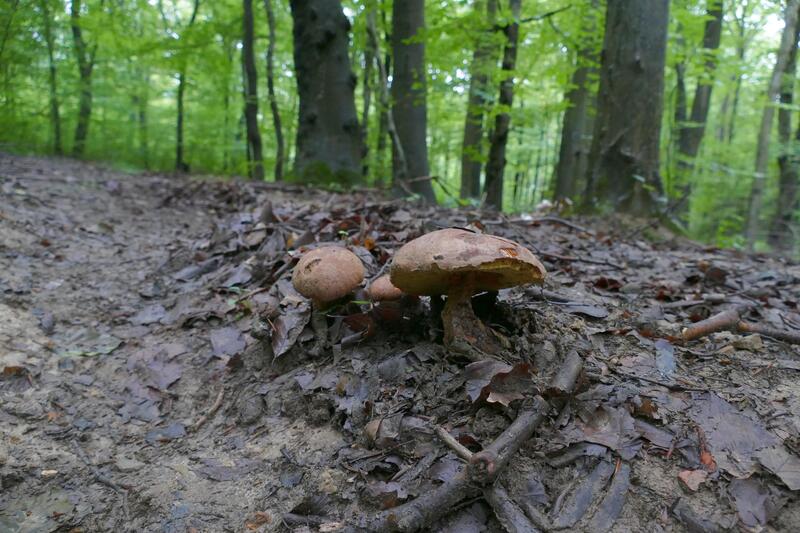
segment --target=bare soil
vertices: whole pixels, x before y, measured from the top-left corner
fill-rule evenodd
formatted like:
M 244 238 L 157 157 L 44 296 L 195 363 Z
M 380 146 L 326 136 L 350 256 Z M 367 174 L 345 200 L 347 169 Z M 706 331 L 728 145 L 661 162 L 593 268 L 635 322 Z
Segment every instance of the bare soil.
M 440 425 L 475 453 L 497 437 L 547 384 L 570 352 L 583 358 L 583 371 L 574 395 L 551 400 L 545 421 L 496 481 L 548 531 L 800 531 L 800 356 L 797 346 L 765 336 L 720 331 L 690 342 L 680 341 L 681 328 L 736 305 L 746 309 L 745 321 L 797 335 L 800 331 L 800 266 L 789 261 L 703 247 L 633 221 L 565 220 L 544 212 L 524 218 L 474 210 L 452 210 L 387 199 L 372 191 L 336 193 L 299 187 L 158 175 L 131 175 L 82 162 L 0 155 L 0 531 L 326 531 L 356 529 L 364 516 L 423 497 L 466 467 L 433 433 Z M 330 344 L 320 357 L 311 357 L 310 304 L 291 288 L 291 267 L 304 250 L 324 243 L 346 244 L 360 256 L 371 278 L 385 271 L 394 250 L 427 230 L 467 226 L 513 239 L 536 251 L 550 273 L 544 288 L 516 288 L 474 298 L 475 312 L 510 340 L 510 349 L 494 355 L 491 364 L 473 364 L 443 350 L 436 303 L 426 299 L 392 310 L 368 304 L 361 293 L 328 313 Z M 504 531 L 489 504 L 477 498 L 447 510 L 427 527 L 434 531 Z

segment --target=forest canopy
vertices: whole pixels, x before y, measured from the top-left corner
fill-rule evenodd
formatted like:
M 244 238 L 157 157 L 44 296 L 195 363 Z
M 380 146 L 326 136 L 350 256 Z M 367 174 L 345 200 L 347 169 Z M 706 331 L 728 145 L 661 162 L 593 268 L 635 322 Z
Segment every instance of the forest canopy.
M 794 99 L 800 0 L 580 0 L 428 0 L 290 0 L 72 0 L 11 0 L 0 3 L 0 151 L 62 155 L 108 162 L 121 169 L 247 176 L 253 179 L 288 180 L 332 187 L 370 186 L 390 188 L 397 194 L 452 205 L 482 203 L 511 212 L 528 212 L 547 200 L 560 210 L 622 211 L 662 217 L 694 238 L 720 245 L 796 254 L 799 119 Z

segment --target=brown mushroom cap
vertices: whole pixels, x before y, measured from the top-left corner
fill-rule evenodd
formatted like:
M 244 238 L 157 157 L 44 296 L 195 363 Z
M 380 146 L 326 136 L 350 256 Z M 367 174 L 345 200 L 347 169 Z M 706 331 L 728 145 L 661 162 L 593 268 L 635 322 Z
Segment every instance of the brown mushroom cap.
M 295 289 L 301 294 L 318 304 L 330 303 L 342 298 L 354 290 L 362 283 L 365 273 L 364 267 L 360 259 L 353 253 L 343 247 L 335 246 L 326 246 L 309 251 L 299 260 L 293 272 L 292 282 Z
M 398 300 L 404 295 L 403 291 L 392 285 L 389 274 L 384 274 L 372 282 L 369 287 L 367 293 L 371 300 L 377 302 Z
M 414 295 L 432 295 L 447 294 L 450 290 L 469 282 L 477 290 L 496 290 L 531 283 L 541 283 L 547 275 L 543 265 L 528 249 L 512 241 L 496 236 L 474 233 L 463 229 L 450 228 L 432 232 L 413 240 L 405 245 L 395 254 L 390 272 L 392 283 L 406 293 Z

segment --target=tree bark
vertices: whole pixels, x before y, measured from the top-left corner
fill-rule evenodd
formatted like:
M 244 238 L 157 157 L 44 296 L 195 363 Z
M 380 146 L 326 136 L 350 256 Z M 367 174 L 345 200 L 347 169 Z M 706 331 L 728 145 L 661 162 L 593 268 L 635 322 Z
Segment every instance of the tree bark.
M 276 182 L 283 181 L 283 164 L 285 159 L 284 150 L 284 140 L 281 119 L 276 97 L 274 83 L 274 53 L 276 41 L 276 25 L 274 13 L 271 0 L 264 0 L 264 5 L 267 17 L 268 25 L 267 73 L 267 79 L 268 97 L 273 121 L 273 125 L 276 141 L 276 156 L 274 171 L 274 178 Z
M 514 80 L 512 72 L 515 69 L 518 43 L 521 0 L 509 0 L 509 4 L 512 20 L 506 24 L 503 31 L 506 37 L 503 54 L 502 66 L 505 76 L 500 85 L 498 104 L 505 110 L 496 116 L 490 146 L 486 170 L 486 178 L 484 186 L 484 192 L 487 206 L 502 210 L 503 204 L 503 178 L 506 161 L 505 155 L 511 120 L 510 112 L 513 104 Z
M 735 87 L 731 111 L 727 128 L 727 143 L 732 143 L 734 136 L 736 119 L 737 117 L 743 77 L 743 70 L 742 65 L 744 65 L 747 50 L 746 43 L 746 38 L 747 20 L 750 15 L 753 2 L 748 0 L 742 3 L 742 11 L 741 16 L 734 16 L 738 30 L 738 39 L 736 47 L 737 51 L 736 55 L 739 61 L 739 72 L 734 77 L 735 83 Z
M 52 134 L 53 151 L 55 155 L 63 155 L 63 149 L 61 131 L 60 106 L 59 105 L 57 87 L 57 71 L 54 59 L 54 40 L 52 32 L 51 12 L 49 5 L 49 0 L 40 0 L 40 7 L 42 12 L 43 22 L 43 32 L 47 46 L 49 71 L 50 107 Z
M 244 108 L 250 157 L 248 168 L 250 177 L 256 180 L 263 181 L 264 175 L 262 145 L 258 121 L 258 95 L 257 74 L 253 44 L 253 11 L 252 0 L 243 0 L 243 37 L 242 56 L 244 79 L 245 104 Z
M 178 172 L 189 172 L 189 166 L 184 160 L 184 100 L 186 79 L 187 61 L 184 56 L 181 61 L 178 79 L 177 100 L 176 105 L 177 109 L 176 126 L 176 162 L 175 167 Z M 193 10 L 188 24 L 185 30 L 190 30 L 196 19 L 199 7 L 200 0 L 195 0 L 193 6 Z
M 370 169 L 369 158 L 369 119 L 372 102 L 373 76 L 373 68 L 375 61 L 375 47 L 373 41 L 369 36 L 370 28 L 375 26 L 376 8 L 373 6 L 368 6 L 366 14 L 367 20 L 366 37 L 366 41 L 364 53 L 363 84 L 363 107 L 361 121 L 361 125 L 362 147 L 363 151 L 362 158 L 362 176 L 365 180 L 368 178 Z
M 417 194 L 426 202 L 435 203 L 435 196 L 430 179 L 417 180 L 429 176 L 429 169 L 427 149 L 427 122 L 425 46 L 421 33 L 425 29 L 424 8 L 424 0 L 407 0 L 402 2 L 397 1 L 393 2 L 393 19 L 392 44 L 394 67 L 391 89 L 392 103 L 392 113 L 399 142 L 404 152 L 407 174 L 404 173 L 396 145 L 393 146 L 393 184 L 395 193 L 401 195 L 411 192 Z
M 476 199 L 480 197 L 480 179 L 483 155 L 483 124 L 489 86 L 488 83 L 490 71 L 496 66 L 496 47 L 492 39 L 494 30 L 497 0 L 485 0 L 487 24 L 479 30 L 470 68 L 471 75 L 465 123 L 463 134 L 461 162 L 461 177 L 460 198 L 465 199 Z M 475 4 L 475 10 L 482 11 L 484 1 L 478 0 Z
M 92 75 L 97 47 L 97 42 L 92 46 L 91 50 L 87 50 L 87 45 L 84 39 L 80 21 L 81 0 L 73 0 L 71 4 L 71 27 L 79 73 L 79 106 L 72 153 L 73 157 L 80 158 L 84 156 L 89 129 L 92 107 Z
M 797 198 L 798 190 L 798 168 L 800 161 L 796 152 L 800 135 L 800 124 L 798 128 L 794 144 L 791 135 L 791 121 L 794 87 L 796 80 L 797 46 L 793 46 L 783 75 L 780 99 L 781 106 L 778 112 L 778 131 L 781 148 L 778 158 L 779 170 L 779 190 L 776 209 L 771 222 L 768 237 L 768 242 L 773 250 L 780 253 L 789 253 L 793 251 L 794 245 L 794 213 L 798 206 Z M 800 19 L 797 20 L 795 30 L 795 45 L 800 37 Z
M 686 106 L 684 89 L 684 119 L 677 123 L 678 127 L 678 154 L 677 169 L 682 191 L 682 198 L 687 199 L 691 193 L 692 187 L 690 175 L 694 167 L 694 161 L 697 156 L 705 131 L 707 118 L 710 106 L 715 72 L 717 64 L 716 52 L 720 45 L 724 12 L 723 7 L 723 0 L 708 0 L 706 11 L 709 18 L 705 24 L 703 40 L 703 52 L 705 56 L 704 70 L 696 86 L 691 112 L 687 123 L 685 113 Z M 680 211 L 684 215 L 688 212 L 688 201 L 682 201 Z
M 760 215 L 762 199 L 766 181 L 770 139 L 775 108 L 775 104 L 781 91 L 783 76 L 791 55 L 792 48 L 796 46 L 795 31 L 800 5 L 800 0 L 790 0 L 785 11 L 785 26 L 782 33 L 780 47 L 777 54 L 775 66 L 767 89 L 765 105 L 762 114 L 761 123 L 757 139 L 755 167 L 749 200 L 747 222 L 745 235 L 748 249 L 752 251 L 759 237 L 760 229 Z
M 139 137 L 139 149 L 140 161 L 145 169 L 150 169 L 149 152 L 149 141 L 148 128 L 147 111 L 149 96 L 149 89 L 150 77 L 148 73 L 144 73 L 144 82 L 140 89 L 141 93 L 137 98 L 138 110 L 137 108 Z
M 564 98 L 568 105 L 564 112 L 558 158 L 555 175 L 554 200 L 575 199 L 580 189 L 579 182 L 585 177 L 590 149 L 596 102 L 596 91 L 592 86 L 592 79 L 596 74 L 596 65 L 597 61 L 596 44 L 592 38 L 585 38 L 579 43 L 576 55 L 576 67 L 571 79 L 570 86 Z M 584 20 L 583 35 L 592 36 L 596 34 L 598 7 L 595 0 L 589 8 Z
M 348 36 L 350 25 L 339 0 L 290 0 L 293 22 L 294 56 L 298 93 L 300 98 L 296 144 L 295 172 L 300 181 L 337 181 L 348 183 L 360 182 L 361 177 L 361 134 L 358 124 L 354 98 L 355 78 L 351 70 L 348 54 Z
M 663 105 L 664 75 L 669 7 L 669 0 L 608 0 L 596 121 L 589 166 L 586 202 L 588 207 L 597 207 L 598 200 L 601 207 L 616 209 L 639 215 L 651 215 L 658 206 L 658 197 L 663 193 L 659 171 L 659 144 Z

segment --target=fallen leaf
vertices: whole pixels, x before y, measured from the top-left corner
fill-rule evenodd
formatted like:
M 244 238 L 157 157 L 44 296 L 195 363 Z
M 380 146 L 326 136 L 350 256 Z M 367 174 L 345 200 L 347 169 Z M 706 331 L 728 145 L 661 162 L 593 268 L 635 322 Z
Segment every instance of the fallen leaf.
M 678 475 L 678 477 L 691 491 L 696 492 L 701 484 L 707 479 L 709 473 L 704 470 L 683 470 Z

